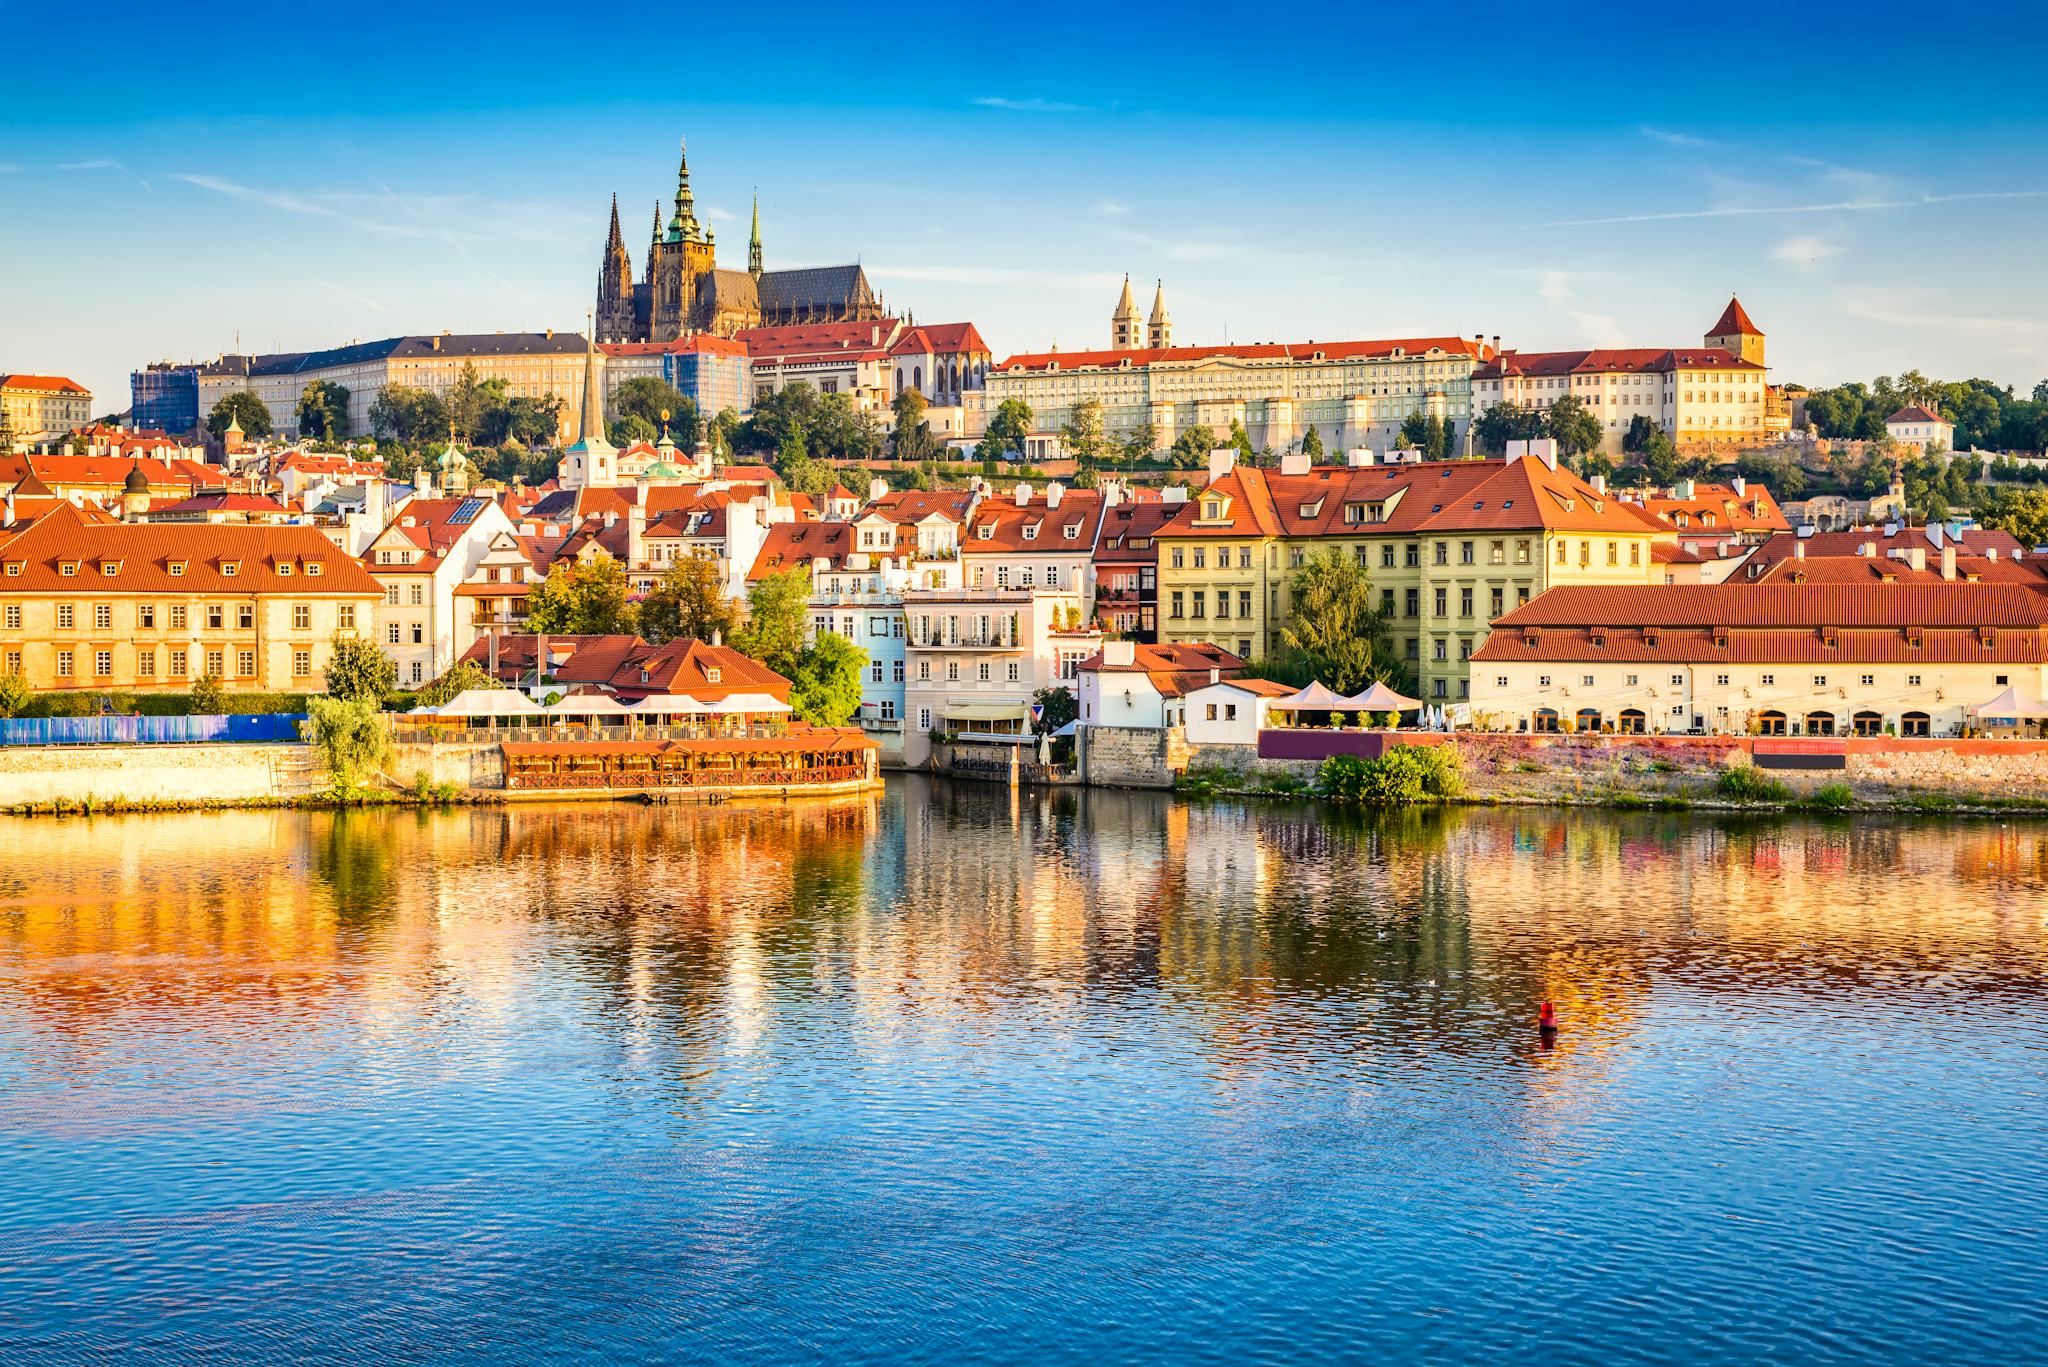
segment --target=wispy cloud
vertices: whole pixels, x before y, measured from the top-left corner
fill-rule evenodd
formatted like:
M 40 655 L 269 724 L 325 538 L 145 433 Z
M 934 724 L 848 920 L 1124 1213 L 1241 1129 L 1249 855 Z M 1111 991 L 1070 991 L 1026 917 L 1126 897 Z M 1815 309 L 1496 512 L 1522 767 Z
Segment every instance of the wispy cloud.
M 1798 271 L 1811 272 L 1818 269 L 1828 261 L 1842 254 L 1844 249 L 1840 244 L 1818 234 L 1800 234 L 1784 238 L 1768 252 L 1771 259 Z
M 125 166 L 113 159 L 105 157 L 72 162 L 59 163 L 56 168 L 61 171 L 84 171 L 108 169 L 126 171 Z
M 20 164 L 12 163 L 0 163 L 0 174 L 6 174 L 17 173 L 25 171 L 26 167 Z
M 1572 306 L 1578 294 L 1576 282 L 1580 277 L 1577 273 L 1558 267 L 1547 267 L 1534 270 L 1518 269 L 1505 272 L 1510 275 L 1528 276 L 1533 274 L 1537 296 L 1574 323 L 1579 342 L 1592 347 L 1617 347 L 1627 345 L 1626 332 L 1616 317 Z
M 216 194 L 283 213 L 327 220 L 371 235 L 437 241 L 463 254 L 469 245 L 487 239 L 553 241 L 557 235 L 540 225 L 548 217 L 529 211 L 533 206 L 480 205 L 465 196 L 410 196 L 379 184 L 374 194 L 346 192 L 301 192 L 267 189 L 208 174 L 174 173 L 170 178 Z
M 1913 209 L 1951 203 L 2048 198 L 2048 190 L 2017 190 L 1951 193 L 1890 199 L 1849 199 L 1805 204 L 1732 206 L 1553 221 L 1539 226 L 1555 228 L 1672 221 Z
M 998 96 L 983 96 L 972 98 L 971 103 L 980 107 L 1013 112 L 1048 114 L 1062 114 L 1090 112 L 1092 107 L 1074 103 L 1037 97 L 1017 98 Z
M 1670 147 L 1690 149 L 1706 149 L 1720 145 L 1712 140 L 1681 132 L 1663 129 L 1648 125 L 1644 125 L 1639 128 L 1641 135 Z
M 1973 315 L 1944 308 L 1921 292 L 1861 290 L 1837 295 L 1837 303 L 1847 315 L 1908 333 L 1932 333 L 1952 335 L 2003 348 L 2032 348 L 2048 352 L 2048 320 L 2023 316 Z
M 388 314 L 392 311 L 379 301 L 330 281 L 317 280 L 318 285 L 342 297 L 363 305 L 383 314 Z
M 707 206 L 703 211 L 705 218 L 717 222 L 732 222 L 737 221 L 737 216 L 731 211 L 716 206 Z
M 1092 209 L 1098 215 L 1108 217 L 1121 217 L 1128 216 L 1131 211 L 1129 205 L 1121 201 L 1110 199 L 1104 199 L 1096 202 Z

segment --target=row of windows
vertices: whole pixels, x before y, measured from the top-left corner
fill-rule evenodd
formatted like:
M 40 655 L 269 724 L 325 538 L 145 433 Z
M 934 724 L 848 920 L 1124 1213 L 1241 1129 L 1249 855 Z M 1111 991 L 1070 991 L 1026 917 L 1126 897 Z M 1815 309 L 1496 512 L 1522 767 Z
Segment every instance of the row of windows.
M 1816 674 L 1810 677 L 1814 688 L 1825 688 L 1829 686 L 1829 675 Z M 1730 687 L 1732 676 L 1726 672 L 1714 675 L 1715 687 Z M 1775 673 L 1764 673 L 1759 676 L 1759 685 L 1763 687 L 1776 687 Z M 1876 675 L 1866 673 L 1858 676 L 1859 687 L 1875 687 Z M 1921 687 L 1923 675 L 1910 673 L 1906 678 L 1907 687 Z M 1686 675 L 1673 673 L 1669 678 L 1672 687 L 1685 687 Z M 1579 677 L 1579 687 L 1595 687 L 1595 675 L 1584 674 Z M 1634 687 L 1640 684 L 1639 674 L 1630 673 L 1624 676 L 1624 686 Z M 1540 689 L 1552 686 L 1552 675 L 1538 675 L 1537 685 Z M 1504 689 L 1509 687 L 1509 677 L 1496 676 L 1496 686 Z M 2008 684 L 2008 676 L 2000 675 L 1995 677 L 1995 685 L 2002 686 Z
M 188 604 L 178 603 L 162 605 L 143 603 L 135 607 L 135 627 L 139 630 L 155 630 L 160 624 L 173 631 L 189 629 L 191 615 Z M 209 604 L 202 607 L 201 616 L 207 630 L 226 630 L 227 605 Z M 114 604 L 91 604 L 92 630 L 104 631 L 113 629 Z M 70 603 L 56 604 L 56 630 L 77 630 L 77 605 Z M 0 623 L 8 630 L 22 630 L 23 605 L 11 602 L 0 609 Z M 255 605 L 237 603 L 234 607 L 234 629 L 252 631 L 255 627 Z M 312 628 L 312 613 L 310 604 L 291 605 L 291 629 L 303 631 Z M 343 603 L 338 609 L 338 626 L 345 631 L 356 629 L 356 605 Z
M 189 668 L 193 653 L 182 647 L 172 647 L 163 652 L 163 675 L 158 674 L 159 654 L 156 647 L 143 647 L 135 653 L 135 676 L 140 679 L 181 679 L 190 677 Z M 229 677 L 224 670 L 231 657 L 224 649 L 207 649 L 198 653 L 205 674 L 218 678 L 254 679 L 258 669 L 256 651 L 244 649 L 232 653 L 236 673 Z M 84 653 L 93 678 L 106 679 L 113 677 L 113 649 L 99 648 Z M 77 678 L 81 652 L 66 648 L 55 652 L 55 675 L 60 679 Z M 314 673 L 310 648 L 295 648 L 291 653 L 293 678 L 308 678 Z M 22 651 L 10 648 L 2 660 L 8 673 L 21 673 Z
M 1207 618 L 1208 594 L 1202 589 L 1187 591 L 1188 601 L 1184 605 L 1183 590 L 1170 590 L 1168 618 L 1179 619 L 1189 615 L 1195 619 Z M 1221 621 L 1232 618 L 1232 597 L 1229 589 L 1217 589 L 1215 593 L 1215 617 Z M 1252 590 L 1242 589 L 1236 592 L 1237 617 L 1250 619 L 1254 614 Z M 1191 613 L 1184 612 L 1184 606 L 1191 606 Z
M 976 681 L 985 683 L 994 681 L 995 676 L 992 662 L 983 661 L 971 664 Z M 961 661 L 948 659 L 943 663 L 943 677 L 948 683 L 961 681 L 963 665 Z M 929 682 L 934 678 L 933 663 L 930 659 L 920 659 L 917 664 L 917 679 L 921 682 Z M 1008 661 L 1005 667 L 1004 680 L 1009 683 L 1021 682 L 1021 663 L 1016 661 Z M 902 681 L 902 662 L 898 661 L 897 681 Z

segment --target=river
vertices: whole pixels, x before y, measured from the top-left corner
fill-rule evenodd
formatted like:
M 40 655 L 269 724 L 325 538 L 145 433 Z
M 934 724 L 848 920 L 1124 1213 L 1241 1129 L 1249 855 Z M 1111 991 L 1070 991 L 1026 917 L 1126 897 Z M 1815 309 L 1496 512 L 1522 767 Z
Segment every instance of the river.
M 257 812 L 0 821 L 0 1362 L 961 1363 L 2048 1361 L 2048 823 L 1778 819 L 1479 809 L 1375 818 L 1095 791 L 1037 794 L 903 777 L 876 796 L 782 807 L 517 807 L 337 814 Z M 1547 1048 L 1534 1023 L 1546 998 L 1563 1027 Z

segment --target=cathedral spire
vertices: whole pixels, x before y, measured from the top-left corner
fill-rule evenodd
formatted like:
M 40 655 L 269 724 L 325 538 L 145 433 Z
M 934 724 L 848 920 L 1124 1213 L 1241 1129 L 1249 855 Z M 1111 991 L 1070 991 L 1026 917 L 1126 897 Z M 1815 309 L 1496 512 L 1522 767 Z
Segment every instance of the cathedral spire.
M 763 272 L 763 251 L 760 233 L 758 199 L 758 192 L 753 197 L 752 226 L 749 249 L 748 266 L 749 273 L 758 281 Z
M 701 231 L 694 212 L 694 202 L 689 180 L 686 143 L 679 139 L 678 186 L 675 199 L 675 215 L 670 219 L 668 241 L 701 241 Z
M 619 218 L 617 196 L 615 191 L 612 196 L 609 233 L 607 244 L 607 252 L 624 251 Z
M 1137 350 L 1140 346 L 1140 319 L 1131 288 L 1129 277 L 1125 275 L 1120 298 L 1112 318 L 1112 351 Z
M 594 325 L 586 330 L 586 361 L 578 437 L 579 442 L 587 448 L 606 445 L 602 409 L 603 399 L 602 386 L 598 371 L 594 337 Z
M 1163 292 L 1163 281 L 1157 281 L 1155 289 L 1155 297 L 1148 323 L 1148 333 L 1147 346 L 1152 349 L 1163 349 L 1171 347 L 1172 321 L 1164 303 Z

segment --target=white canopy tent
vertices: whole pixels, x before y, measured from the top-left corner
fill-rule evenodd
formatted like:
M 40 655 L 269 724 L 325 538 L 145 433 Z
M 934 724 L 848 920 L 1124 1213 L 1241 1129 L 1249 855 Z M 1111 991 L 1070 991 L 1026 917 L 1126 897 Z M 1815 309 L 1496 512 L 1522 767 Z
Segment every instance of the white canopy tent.
M 1353 705 L 1349 700 L 1327 688 L 1319 682 L 1312 682 L 1295 694 L 1275 701 L 1269 705 L 1269 710 L 1302 711 L 1326 711 L 1353 710 Z
M 2008 686 L 1994 698 L 1969 709 L 1971 715 L 1980 719 L 2000 719 L 2023 720 L 2048 718 L 2048 706 L 2025 698 L 2015 687 Z
M 1423 700 L 1407 697 L 1390 688 L 1383 682 L 1375 682 L 1367 689 L 1353 696 L 1339 700 L 1339 705 L 1348 710 L 1380 712 L 1400 712 L 1413 711 L 1424 707 Z
M 514 689 L 467 689 L 437 708 L 415 710 L 412 715 L 430 715 L 441 719 L 518 718 L 544 716 L 549 714 L 524 694 Z
M 721 715 L 752 714 L 785 714 L 792 711 L 791 706 L 769 695 L 760 693 L 734 694 L 722 701 L 710 705 L 710 712 Z
M 605 694 L 582 694 L 562 697 L 545 710 L 550 714 L 559 717 L 584 716 L 593 717 L 631 715 L 631 710 L 615 698 Z

